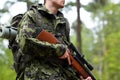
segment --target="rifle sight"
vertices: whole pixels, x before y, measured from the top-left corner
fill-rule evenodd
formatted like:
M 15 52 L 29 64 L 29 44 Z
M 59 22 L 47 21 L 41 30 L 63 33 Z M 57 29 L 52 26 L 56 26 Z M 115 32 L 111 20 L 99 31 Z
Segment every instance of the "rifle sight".
M 4 26 L 1 27 L 0 25 L 0 38 L 4 38 L 10 40 L 16 37 L 17 33 L 17 28 L 10 26 L 2 27 Z

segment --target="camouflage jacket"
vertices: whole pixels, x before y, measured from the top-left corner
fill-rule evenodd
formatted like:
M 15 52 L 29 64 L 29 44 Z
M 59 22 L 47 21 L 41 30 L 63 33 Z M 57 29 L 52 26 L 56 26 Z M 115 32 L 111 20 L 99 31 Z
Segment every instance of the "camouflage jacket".
M 23 63 L 25 60 L 25 67 L 20 74 L 19 77 L 20 80 L 77 80 L 77 76 L 76 78 L 75 73 L 70 67 L 67 62 L 67 60 L 62 60 L 58 58 L 59 56 L 63 55 L 67 47 L 65 44 L 65 41 L 69 42 L 70 41 L 69 36 L 69 28 L 67 20 L 66 20 L 63 15 L 59 10 L 58 13 L 55 15 L 51 14 L 45 7 L 44 5 L 38 5 L 36 6 L 32 6 L 32 8 L 28 11 L 25 14 L 19 25 L 19 32 L 17 36 L 16 41 L 19 43 L 20 47 L 19 54 L 20 52 L 23 56 Z M 51 44 L 47 42 L 41 41 L 39 41 L 36 37 L 40 32 L 42 29 L 49 31 L 47 32 L 51 32 L 61 43 L 62 44 Z

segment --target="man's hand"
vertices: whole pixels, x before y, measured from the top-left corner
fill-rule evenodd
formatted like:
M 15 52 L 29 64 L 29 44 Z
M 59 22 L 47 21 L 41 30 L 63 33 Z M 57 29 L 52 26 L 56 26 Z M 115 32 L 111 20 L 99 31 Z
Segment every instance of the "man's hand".
M 67 59 L 68 60 L 68 64 L 71 65 L 70 56 L 69 57 L 70 50 L 68 49 L 66 49 L 66 52 L 60 57 L 58 58 L 63 59 Z
M 70 54 L 71 53 L 69 49 L 66 49 L 66 52 L 60 57 L 58 58 L 63 59 L 67 59 L 68 60 L 68 64 L 71 65 Z M 81 75 L 80 78 L 82 80 L 92 80 L 92 78 L 90 77 L 86 77 L 88 78 L 84 79 L 83 78 Z
M 80 78 L 82 80 L 92 80 L 92 78 L 90 77 L 86 77 L 88 78 L 84 79 L 83 78 L 81 75 Z

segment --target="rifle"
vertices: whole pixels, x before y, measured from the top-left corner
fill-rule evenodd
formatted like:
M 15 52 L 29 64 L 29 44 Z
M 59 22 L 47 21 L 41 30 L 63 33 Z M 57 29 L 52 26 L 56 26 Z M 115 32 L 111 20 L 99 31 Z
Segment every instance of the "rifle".
M 70 58 L 72 67 L 84 78 L 90 77 L 93 79 L 91 80 L 96 80 L 92 73 L 89 71 L 94 69 L 93 68 L 84 58 L 84 55 L 83 55 L 77 51 L 77 50 L 73 44 L 71 43 L 72 44 L 65 43 L 68 45 L 69 49 L 73 49 L 71 50 L 77 54 L 75 55 L 71 53 L 69 53 Z M 45 41 L 50 43 L 53 44 L 60 43 L 60 41 L 51 33 L 44 30 L 42 30 L 38 35 L 36 38 L 41 41 Z

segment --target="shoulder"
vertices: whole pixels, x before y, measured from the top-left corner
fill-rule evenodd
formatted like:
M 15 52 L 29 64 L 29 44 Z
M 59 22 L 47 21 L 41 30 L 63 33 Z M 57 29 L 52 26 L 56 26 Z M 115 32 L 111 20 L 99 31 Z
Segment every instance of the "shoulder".
M 36 7 L 34 6 L 35 5 L 31 6 L 31 8 L 25 12 L 21 21 L 23 23 L 24 23 L 28 21 L 36 22 L 38 15 L 39 15 Z
M 28 16 L 30 18 L 35 19 L 33 20 L 40 18 L 41 18 L 41 16 L 45 15 L 47 11 L 46 10 L 43 4 L 35 4 L 31 5 L 30 9 L 25 13 L 25 17 Z
M 24 17 L 28 16 L 32 18 L 34 17 L 38 17 L 36 16 L 40 14 L 39 13 L 38 10 L 41 5 L 42 7 L 42 4 L 35 4 L 31 5 L 30 9 L 25 13 Z

